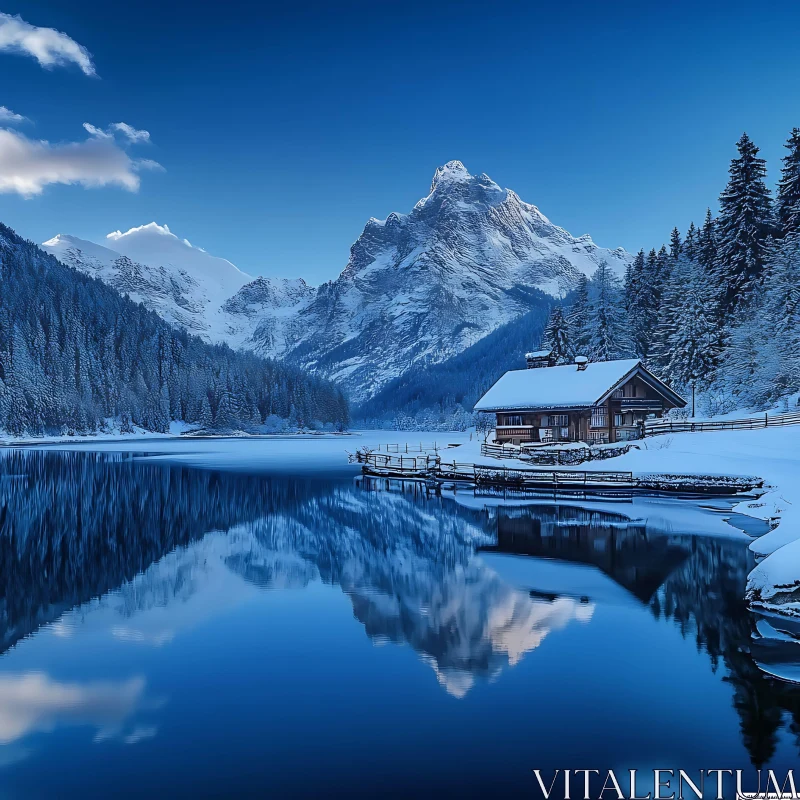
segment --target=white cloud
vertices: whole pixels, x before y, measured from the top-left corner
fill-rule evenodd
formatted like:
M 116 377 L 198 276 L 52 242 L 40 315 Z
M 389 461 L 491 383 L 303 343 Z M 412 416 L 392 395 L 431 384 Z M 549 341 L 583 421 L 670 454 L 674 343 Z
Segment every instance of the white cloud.
M 106 139 L 113 139 L 113 134 L 107 132 L 87 122 L 83 123 L 83 128 L 92 136 L 97 138 Z
M 145 130 L 138 130 L 123 122 L 119 122 L 117 123 L 112 123 L 111 128 L 123 134 L 130 142 L 135 143 L 150 142 L 150 133 Z
M 162 169 L 155 161 L 133 159 L 119 146 L 112 136 L 95 134 L 92 126 L 85 126 L 91 135 L 86 141 L 54 144 L 47 141 L 30 139 L 15 131 L 0 128 L 0 193 L 16 193 L 26 196 L 39 195 L 48 184 L 78 184 L 88 188 L 110 185 L 118 185 L 130 191 L 137 191 L 140 184 L 139 171 L 145 169 Z
M 128 124 L 123 122 L 112 123 L 108 128 L 104 130 L 93 125 L 87 122 L 83 124 L 84 129 L 91 135 L 98 138 L 110 139 L 114 138 L 115 132 L 121 133 L 128 142 L 136 144 L 141 143 L 145 143 L 150 141 L 150 133 L 146 130 L 139 130 L 134 128 Z
M 87 76 L 96 76 L 90 52 L 67 35 L 54 29 L 38 27 L 26 22 L 19 16 L 14 16 L 0 12 L 0 51 L 4 51 L 32 56 L 44 67 L 51 67 L 75 63 Z
M 0 125 L 21 123 L 27 121 L 27 117 L 16 113 L 4 106 L 0 106 Z

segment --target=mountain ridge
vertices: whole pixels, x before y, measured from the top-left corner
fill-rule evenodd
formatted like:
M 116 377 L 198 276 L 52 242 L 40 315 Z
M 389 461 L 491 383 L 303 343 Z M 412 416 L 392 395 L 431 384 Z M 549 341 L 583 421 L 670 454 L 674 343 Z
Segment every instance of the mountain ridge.
M 450 161 L 435 170 L 429 192 L 406 214 L 393 212 L 384 219 L 370 218 L 351 248 L 349 260 L 338 277 L 314 289 L 299 278 L 281 279 L 249 276 L 224 259 L 215 260 L 226 280 L 215 282 L 201 274 L 214 258 L 155 223 L 108 235 L 104 248 L 119 255 L 99 259 L 72 237 L 55 237 L 43 246 L 70 265 L 97 276 L 128 293 L 169 320 L 207 338 L 270 357 L 279 358 L 338 382 L 355 402 L 364 402 L 412 367 L 448 360 L 501 326 L 542 305 L 541 292 L 556 298 L 572 291 L 582 275 L 590 275 L 603 259 L 620 275 L 632 258 L 624 249 L 600 249 L 587 233 L 576 238 L 550 221 L 536 206 L 523 202 L 514 191 L 502 188 L 484 173 L 472 176 L 461 161 Z M 175 263 L 174 251 L 188 258 Z

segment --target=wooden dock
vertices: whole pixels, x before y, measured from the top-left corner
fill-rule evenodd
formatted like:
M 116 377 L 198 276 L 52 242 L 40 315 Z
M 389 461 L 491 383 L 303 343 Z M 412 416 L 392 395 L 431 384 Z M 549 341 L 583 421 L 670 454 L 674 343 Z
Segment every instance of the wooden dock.
M 621 493 L 678 494 L 687 496 L 718 495 L 731 495 L 763 488 L 763 479 L 754 477 L 659 474 L 634 476 L 630 471 L 566 470 L 544 470 L 532 468 L 444 461 L 439 454 L 398 455 L 370 452 L 359 452 L 350 456 L 351 462 L 361 464 L 363 473 L 368 476 L 422 481 L 439 487 L 443 483 L 466 484 L 478 487 L 504 487 L 509 489 L 588 494 L 611 496 Z

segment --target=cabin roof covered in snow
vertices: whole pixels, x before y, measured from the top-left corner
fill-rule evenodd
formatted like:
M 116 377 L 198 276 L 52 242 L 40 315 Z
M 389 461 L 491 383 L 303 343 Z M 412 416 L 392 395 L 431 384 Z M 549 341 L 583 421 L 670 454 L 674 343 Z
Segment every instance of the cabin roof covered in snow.
M 574 364 L 538 369 L 529 369 L 510 371 L 504 374 L 475 405 L 475 411 L 495 411 L 543 408 L 560 408 L 589 407 L 603 403 L 616 388 L 637 374 L 673 404 L 682 407 L 686 405 L 685 401 L 665 384 L 643 367 L 638 359 L 591 362 L 582 371 Z
M 542 350 L 525 353 L 525 357 L 527 359 L 546 358 L 552 355 L 552 350 L 548 349 L 546 350 Z

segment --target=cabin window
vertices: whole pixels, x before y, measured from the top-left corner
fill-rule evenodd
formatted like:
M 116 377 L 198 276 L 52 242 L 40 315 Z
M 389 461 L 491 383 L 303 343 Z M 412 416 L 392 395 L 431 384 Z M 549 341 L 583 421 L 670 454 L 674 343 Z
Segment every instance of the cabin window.
M 614 417 L 614 425 L 615 427 L 619 427 L 623 426 L 624 422 L 623 415 L 621 414 L 615 414 Z
M 613 398 L 618 399 L 622 398 L 625 396 L 624 387 L 615 390 L 613 394 Z
M 606 407 L 598 407 L 592 409 L 591 420 L 590 426 L 593 428 L 605 428 L 608 426 L 607 411 Z
M 566 427 L 569 423 L 569 419 L 567 414 L 559 414 L 555 415 L 549 415 L 549 425 L 555 427 Z
M 517 414 L 514 415 L 506 415 L 505 420 L 505 425 L 510 426 L 522 426 L 522 416 Z
M 560 435 L 561 439 L 569 439 L 569 428 L 567 427 L 562 427 L 560 430 Z

